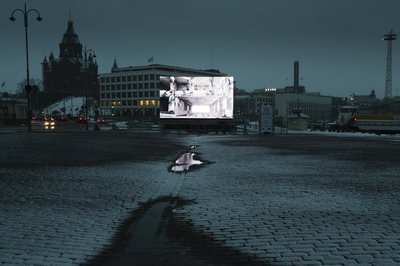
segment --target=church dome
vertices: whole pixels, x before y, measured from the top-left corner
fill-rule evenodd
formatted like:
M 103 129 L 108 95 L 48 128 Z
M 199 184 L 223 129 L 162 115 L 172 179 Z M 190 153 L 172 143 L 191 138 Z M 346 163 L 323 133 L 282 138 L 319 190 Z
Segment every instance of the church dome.
M 62 43 L 74 43 L 79 44 L 80 42 L 78 38 L 78 36 L 75 32 L 73 26 L 73 22 L 70 18 L 68 21 L 68 27 L 66 31 L 63 36 Z
M 73 26 L 73 22 L 71 18 L 68 21 L 68 26 L 66 31 L 63 36 L 63 38 L 60 44 L 59 43 L 60 49 L 60 57 L 65 58 L 82 58 L 82 45 L 79 41 L 78 36 L 75 32 Z

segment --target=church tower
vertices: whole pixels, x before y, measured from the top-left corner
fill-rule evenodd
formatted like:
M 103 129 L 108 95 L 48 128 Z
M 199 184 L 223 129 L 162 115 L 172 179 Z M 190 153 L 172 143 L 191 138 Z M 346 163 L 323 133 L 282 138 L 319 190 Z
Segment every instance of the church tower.
M 64 58 L 82 58 L 82 45 L 79 40 L 77 35 L 74 30 L 73 26 L 73 22 L 71 18 L 71 16 L 68 21 L 68 26 L 66 31 L 63 36 L 61 43 L 59 45 L 60 50 L 60 54 L 59 57 Z
M 84 52 L 83 50 L 77 34 L 74 29 L 73 22 L 70 16 L 67 22 L 67 29 L 63 35 L 61 42 L 59 44 L 59 57 L 56 59 L 52 51 L 47 59 L 46 56 L 42 63 L 43 88 L 44 96 L 42 100 L 44 105 L 48 105 L 54 102 L 70 96 L 83 96 L 98 99 L 99 97 L 98 72 L 98 67 L 97 62 L 93 59 L 93 55 L 89 53 L 84 57 Z

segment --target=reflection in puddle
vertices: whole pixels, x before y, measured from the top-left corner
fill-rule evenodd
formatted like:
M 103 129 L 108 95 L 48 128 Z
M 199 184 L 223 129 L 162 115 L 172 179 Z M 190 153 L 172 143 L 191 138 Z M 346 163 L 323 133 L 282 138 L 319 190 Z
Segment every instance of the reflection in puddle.
M 194 157 L 196 154 L 191 152 L 187 152 L 180 155 L 180 156 L 175 162 L 175 164 L 171 169 L 172 172 L 187 172 L 191 166 L 195 165 L 199 165 L 203 164 L 203 162 L 199 160 L 194 159 Z
M 257 261 L 255 257 L 244 253 L 224 245 L 224 241 L 214 239 L 212 235 L 207 234 L 186 219 L 184 214 L 176 214 L 174 209 L 179 209 L 189 204 L 193 204 L 196 202 L 169 197 L 161 198 L 142 204 L 133 214 L 126 224 L 120 227 L 120 233 L 113 244 L 109 246 L 100 254 L 84 265 L 93 266 L 107 266 L 111 265 L 116 266 L 139 265 L 180 265 L 201 266 L 224 265 L 269 265 L 268 263 Z
M 123 231 L 123 234 L 116 247 L 108 252 L 97 260 L 93 260 L 89 265 L 114 266 L 141 265 L 179 265 L 206 266 L 211 265 L 201 259 L 197 259 L 189 253 L 190 249 L 176 241 L 168 236 L 170 228 L 175 228 L 174 225 L 169 223 L 173 208 L 179 207 L 180 204 L 188 204 L 183 201 L 178 202 L 176 198 L 159 198 L 161 199 L 146 204 L 134 214 L 138 218 L 133 221 L 127 229 Z

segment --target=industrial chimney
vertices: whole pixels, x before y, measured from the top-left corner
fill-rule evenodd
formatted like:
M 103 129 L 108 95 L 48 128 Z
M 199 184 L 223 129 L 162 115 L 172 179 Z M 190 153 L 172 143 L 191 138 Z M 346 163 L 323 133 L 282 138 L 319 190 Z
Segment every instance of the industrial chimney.
M 300 62 L 296 61 L 294 63 L 294 82 L 293 86 L 286 86 L 285 88 L 285 92 L 288 93 L 298 93 L 300 94 L 305 93 L 305 87 L 300 85 L 299 84 L 299 63 Z

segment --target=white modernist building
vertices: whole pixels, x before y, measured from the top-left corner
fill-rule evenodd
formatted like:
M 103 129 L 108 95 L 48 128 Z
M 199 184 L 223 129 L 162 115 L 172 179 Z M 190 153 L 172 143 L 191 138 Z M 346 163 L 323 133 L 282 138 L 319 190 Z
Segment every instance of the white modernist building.
M 332 97 L 328 96 L 322 96 L 318 93 L 298 93 L 286 92 L 285 89 L 280 89 L 271 88 L 267 89 L 254 91 L 252 95 L 254 99 L 254 107 L 256 112 L 259 113 L 260 107 L 264 104 L 274 104 L 275 108 L 275 117 L 282 121 L 286 121 L 288 116 L 300 112 L 305 114 L 309 117 L 310 121 L 328 121 L 332 120 Z
M 313 94 L 304 93 L 300 94 L 296 93 L 277 93 L 275 96 L 275 113 L 276 117 L 286 118 L 293 113 L 300 112 L 305 114 L 309 117 L 310 121 L 330 121 L 332 118 L 332 97 Z
M 227 76 L 225 74 L 213 69 L 207 70 L 199 70 L 187 68 L 156 64 L 145 66 L 118 68 L 115 61 L 110 73 L 99 74 L 100 88 L 100 103 L 101 113 L 105 115 L 132 116 L 139 117 L 143 116 L 158 117 L 160 112 L 160 76 Z

